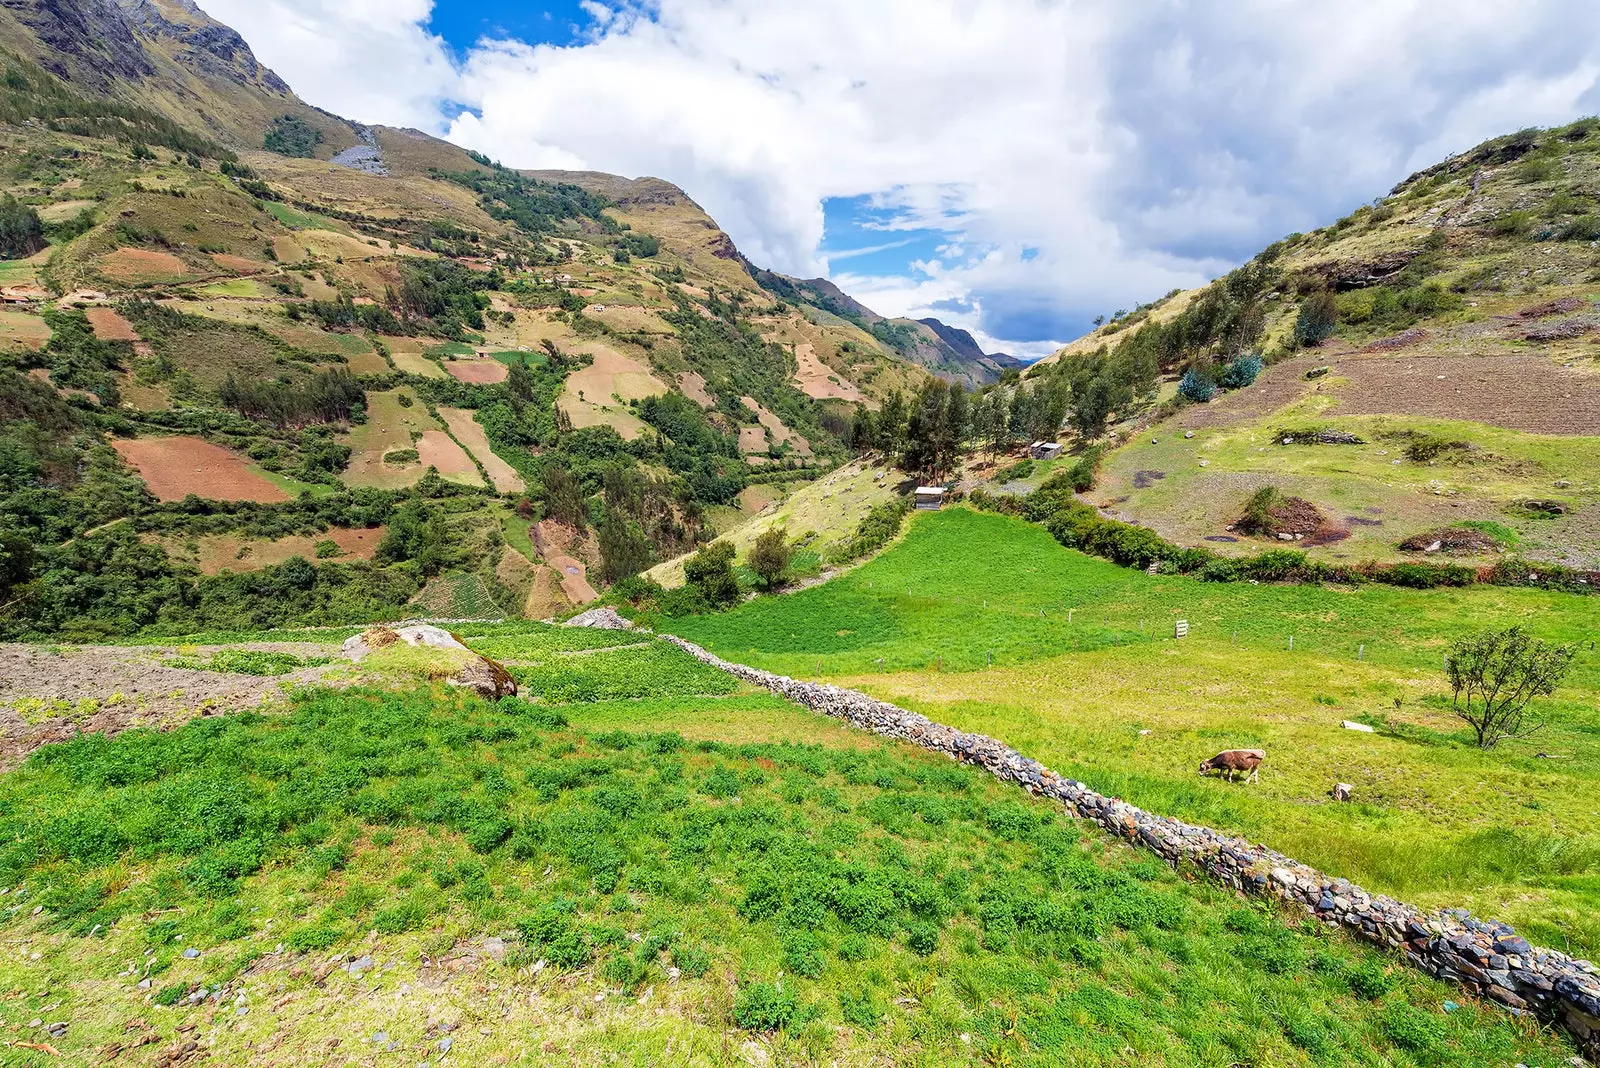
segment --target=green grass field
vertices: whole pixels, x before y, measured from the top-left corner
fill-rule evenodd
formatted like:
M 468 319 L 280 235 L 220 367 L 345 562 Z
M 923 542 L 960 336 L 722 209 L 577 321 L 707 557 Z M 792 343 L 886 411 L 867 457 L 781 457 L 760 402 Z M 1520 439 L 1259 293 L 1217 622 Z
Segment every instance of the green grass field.
M 1591 954 L 1600 948 L 1600 838 L 1594 830 L 1600 805 L 1600 657 L 1585 650 L 1561 691 L 1535 707 L 1549 723 L 1541 733 L 1484 754 L 1450 712 L 1440 661 L 1452 638 L 1515 621 L 1548 639 L 1586 642 L 1594 636 L 1600 605 L 1594 598 L 1490 587 L 1422 592 L 1375 586 L 1353 589 L 1209 583 L 1132 571 L 1059 547 L 1043 529 L 1009 518 L 952 510 L 915 519 L 902 543 L 866 566 L 817 588 L 752 603 L 730 614 L 669 621 L 663 625 L 725 656 L 794 675 L 851 684 L 951 724 L 997 736 L 1060 771 L 1149 809 L 1245 834 L 1333 873 L 1425 905 L 1460 905 L 1515 924 L 1545 944 Z M 1247 746 L 1269 752 L 1259 788 L 1197 778 L 1197 763 L 1221 749 Z M 1334 805 L 1326 795 L 1339 780 L 1356 785 L 1356 805 Z M 1345 719 L 1377 725 L 1374 735 L 1341 729 Z M 1191 623 L 1189 639 L 1172 638 L 1179 617 Z
M 326 1064 L 330 1053 L 402 1063 L 487 1063 L 854 1064 L 1468 1065 L 1557 1062 L 1572 1053 L 1559 1036 L 1472 1001 L 1447 1014 L 1442 1003 L 1462 996 L 1328 930 L 1188 880 L 972 769 L 846 728 L 768 696 L 678 697 L 552 705 L 513 699 L 497 703 L 436 690 L 303 692 L 279 708 L 50 746 L 0 781 L 0 878 L 17 900 L 0 918 L 13 952 L 0 957 L 11 1017 L 71 1021 L 51 1042 L 69 1064 L 147 1039 L 152 1053 L 197 1032 L 216 1063 Z M 497 650 L 587 643 L 522 626 L 485 642 Z M 670 669 L 636 652 L 635 675 L 667 682 Z

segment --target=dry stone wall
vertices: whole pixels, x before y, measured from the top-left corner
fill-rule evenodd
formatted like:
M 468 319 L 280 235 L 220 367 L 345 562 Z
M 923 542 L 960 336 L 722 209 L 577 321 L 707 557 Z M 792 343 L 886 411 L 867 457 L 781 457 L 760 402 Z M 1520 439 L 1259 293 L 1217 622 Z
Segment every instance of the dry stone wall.
M 1035 794 L 1059 800 L 1072 815 L 1094 821 L 1111 834 L 1153 851 L 1173 865 L 1189 865 L 1242 892 L 1275 897 L 1306 909 L 1324 922 L 1399 953 L 1420 970 L 1495 1001 L 1515 1014 L 1530 1013 L 1565 1026 L 1590 1057 L 1600 1056 L 1600 970 L 1592 963 L 1531 945 L 1506 924 L 1479 920 L 1459 908 L 1427 912 L 1327 875 L 1268 848 L 1207 828 L 1148 813 L 1123 801 L 1101 795 L 986 736 L 960 731 L 859 692 L 826 684 L 810 683 L 723 660 L 681 637 L 661 635 L 697 659 L 812 710 L 887 737 L 903 740 L 980 767 Z

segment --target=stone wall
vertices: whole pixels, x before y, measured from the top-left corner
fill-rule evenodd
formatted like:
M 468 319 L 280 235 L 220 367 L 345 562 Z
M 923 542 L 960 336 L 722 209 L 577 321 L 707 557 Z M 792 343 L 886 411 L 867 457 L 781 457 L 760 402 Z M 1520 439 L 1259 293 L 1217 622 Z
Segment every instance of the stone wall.
M 1059 800 L 1072 815 L 1094 821 L 1115 836 L 1153 851 L 1174 865 L 1187 864 L 1242 892 L 1273 896 L 1303 908 L 1325 922 L 1400 953 L 1422 971 L 1495 1001 L 1514 1013 L 1530 1013 L 1565 1026 L 1590 1057 L 1600 1056 L 1600 968 L 1558 952 L 1531 946 L 1505 924 L 1478 920 L 1462 909 L 1426 912 L 1327 875 L 1272 850 L 1214 830 L 1151 814 L 1117 799 L 1105 797 L 986 736 L 963 732 L 853 690 L 798 680 L 723 660 L 696 645 L 671 635 L 661 635 L 701 661 L 810 709 L 887 737 L 904 740 L 982 768 L 1033 793 Z

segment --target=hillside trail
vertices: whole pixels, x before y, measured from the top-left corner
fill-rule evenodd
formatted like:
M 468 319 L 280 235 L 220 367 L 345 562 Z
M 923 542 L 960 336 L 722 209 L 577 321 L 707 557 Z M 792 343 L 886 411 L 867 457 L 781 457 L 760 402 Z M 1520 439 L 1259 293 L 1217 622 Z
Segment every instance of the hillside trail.
M 223 648 L 290 653 L 302 657 L 339 657 L 339 643 L 249 643 L 237 646 L 55 646 L 0 644 L 0 771 L 10 770 L 42 745 L 68 740 L 82 733 L 116 734 L 139 726 L 167 731 L 192 719 L 251 708 L 280 699 L 290 687 L 320 682 L 339 662 L 268 677 L 177 667 L 162 662 L 180 653 L 204 658 Z

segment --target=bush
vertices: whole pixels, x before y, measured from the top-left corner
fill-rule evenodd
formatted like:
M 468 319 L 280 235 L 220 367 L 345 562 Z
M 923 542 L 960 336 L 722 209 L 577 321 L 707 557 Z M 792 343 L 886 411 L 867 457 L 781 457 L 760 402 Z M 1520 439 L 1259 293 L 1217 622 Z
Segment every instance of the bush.
M 1097 445 L 1085 451 L 1067 472 L 1067 477 L 1074 491 L 1082 493 L 1093 489 L 1096 483 L 1104 453 L 1104 445 Z
M 730 541 L 717 541 L 699 550 L 685 565 L 686 584 L 694 589 L 707 606 L 715 610 L 727 609 L 738 603 L 740 596 L 738 585 L 732 566 L 735 549 Z
M 1217 389 L 1209 374 L 1196 368 L 1191 367 L 1184 375 L 1180 382 L 1178 393 L 1182 398 L 1195 403 L 1207 403 L 1216 395 Z
M 692 979 L 702 977 L 709 969 L 711 957 L 704 948 L 685 946 L 674 946 L 671 951 L 672 964 L 678 968 L 683 977 Z
M 800 1009 L 794 994 L 778 984 L 754 983 L 742 987 L 736 996 L 733 1011 L 733 1021 L 739 1028 L 750 1031 L 771 1031 L 783 1029 L 800 1020 Z
M 1398 977 L 1391 972 L 1381 960 L 1371 959 L 1349 972 L 1347 977 L 1351 990 L 1359 996 L 1371 1000 L 1381 999 L 1398 985 Z
M 1237 357 L 1225 367 L 1218 379 L 1218 384 L 1225 389 L 1237 389 L 1249 386 L 1257 379 L 1263 368 L 1262 358 L 1256 354 L 1245 354 Z
M 1445 1038 L 1445 1029 L 1442 1021 L 1431 1014 L 1404 1003 L 1396 1003 L 1386 1008 L 1382 1020 L 1382 1030 L 1396 1045 L 1416 1053 L 1426 1053 L 1440 1046 Z
M 907 928 L 906 937 L 906 946 L 920 956 L 930 956 L 937 948 L 939 943 L 940 931 L 938 926 L 932 923 L 916 923 Z
M 884 1011 L 882 1006 L 872 995 L 871 990 L 863 989 L 859 992 L 841 991 L 839 995 L 840 1014 L 846 1023 L 864 1030 L 874 1030 L 881 1020 Z
M 1303 346 L 1316 346 L 1334 333 L 1338 318 L 1338 304 L 1332 291 L 1325 288 L 1318 290 L 1305 299 L 1298 314 L 1293 337 L 1297 344 Z

